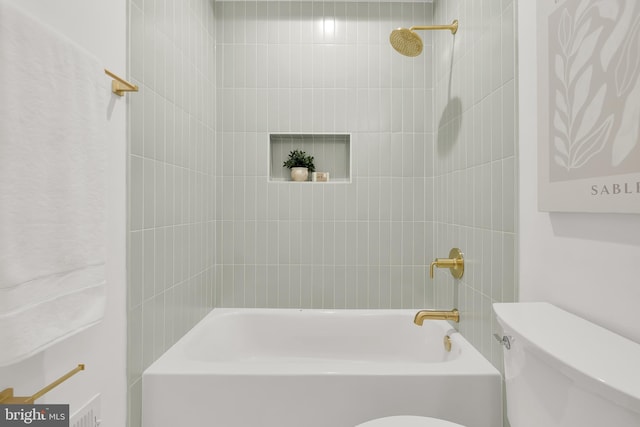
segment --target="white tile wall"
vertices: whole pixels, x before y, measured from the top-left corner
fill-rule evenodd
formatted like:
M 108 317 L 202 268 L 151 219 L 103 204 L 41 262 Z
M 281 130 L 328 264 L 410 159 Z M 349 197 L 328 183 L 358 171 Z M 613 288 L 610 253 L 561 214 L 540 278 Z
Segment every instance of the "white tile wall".
M 412 59 L 398 55 L 387 42 L 392 28 L 431 23 L 431 3 L 398 3 L 300 2 L 268 2 L 216 2 L 217 21 L 218 151 L 216 156 L 220 163 L 216 192 L 223 202 L 217 205 L 219 283 L 216 301 L 222 306 L 362 308 L 422 307 L 431 303 L 426 293 L 426 261 L 432 257 L 432 189 L 433 123 L 431 115 L 431 54 Z M 268 183 L 268 133 L 312 133 L 351 133 L 352 182 L 343 185 Z M 426 51 L 431 52 L 430 38 L 426 37 Z
M 446 269 L 437 272 L 435 295 L 437 305 L 444 307 L 458 306 L 461 312 L 460 330 L 497 368 L 502 369 L 502 348 L 492 336 L 497 329 L 491 307 L 492 302 L 517 300 L 517 272 L 516 235 L 517 149 L 515 113 L 517 106 L 514 76 L 515 63 L 514 2 L 510 0 L 464 1 L 449 1 L 435 0 L 434 5 L 434 21 L 445 23 L 458 18 L 461 27 L 455 37 L 441 31 L 435 37 L 434 49 L 435 95 L 434 101 L 436 130 L 434 216 L 436 254 L 444 258 L 453 246 L 460 247 L 465 255 L 465 276 L 455 283 Z
M 516 300 L 516 189 L 514 1 L 509 0 L 413 2 L 212 2 L 208 0 L 130 0 L 130 77 L 141 86 L 141 92 L 130 97 L 128 280 L 129 426 L 140 426 L 141 372 L 212 306 L 364 308 L 421 307 L 458 308 L 462 311 L 461 331 L 497 366 L 501 349 L 492 342 L 491 302 Z M 351 133 L 352 183 L 339 185 L 268 183 L 268 133 Z M 389 46 L 388 33 L 395 27 L 448 22 L 459 18 L 461 27 L 455 38 L 445 32 L 424 32 L 425 52 L 417 58 L 402 57 Z M 428 279 L 427 264 L 436 256 L 446 256 L 451 246 L 460 246 L 467 256 L 467 272 L 457 284 L 440 269 L 434 282 Z
M 140 92 L 126 96 L 129 103 L 128 198 L 128 392 L 129 426 L 140 427 L 141 395 L 141 373 L 147 367 L 213 306 L 215 283 L 215 166 L 215 21 L 213 4 L 207 0 L 174 1 L 168 0 L 136 0 L 129 2 L 130 79 L 140 86 Z

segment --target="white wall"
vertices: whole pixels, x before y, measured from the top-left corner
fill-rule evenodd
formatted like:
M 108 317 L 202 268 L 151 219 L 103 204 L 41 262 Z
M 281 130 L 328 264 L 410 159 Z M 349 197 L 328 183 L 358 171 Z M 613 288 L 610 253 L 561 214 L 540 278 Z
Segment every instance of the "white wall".
M 100 392 L 102 396 L 102 418 L 104 427 L 125 425 L 126 404 L 125 367 L 125 262 L 125 153 L 126 143 L 125 122 L 126 98 L 113 98 L 108 111 L 109 152 L 108 203 L 108 240 L 107 271 L 108 291 L 105 318 L 101 323 L 23 362 L 4 368 L 0 368 L 0 390 L 14 386 L 16 395 L 30 395 L 80 363 L 86 363 L 86 370 L 76 375 L 41 399 L 36 403 L 70 403 L 72 413 L 82 406 L 93 396 Z M 126 17 L 125 0 L 62 0 L 53 2 L 48 0 L 11 0 L 44 22 L 60 31 L 101 59 L 106 67 L 123 76 L 126 69 Z
M 569 213 L 546 213 L 537 211 L 537 148 L 536 19 L 536 2 L 520 1 L 518 6 L 520 131 L 520 301 L 547 301 L 640 343 L 640 311 L 638 307 L 640 296 L 640 215 Z

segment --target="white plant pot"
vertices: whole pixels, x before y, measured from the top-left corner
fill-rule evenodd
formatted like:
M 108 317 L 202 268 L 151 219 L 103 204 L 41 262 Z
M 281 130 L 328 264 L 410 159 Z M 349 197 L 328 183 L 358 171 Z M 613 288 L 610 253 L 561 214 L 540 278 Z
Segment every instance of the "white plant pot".
M 309 175 L 308 168 L 302 167 L 295 167 L 291 168 L 291 179 L 294 181 L 307 181 Z

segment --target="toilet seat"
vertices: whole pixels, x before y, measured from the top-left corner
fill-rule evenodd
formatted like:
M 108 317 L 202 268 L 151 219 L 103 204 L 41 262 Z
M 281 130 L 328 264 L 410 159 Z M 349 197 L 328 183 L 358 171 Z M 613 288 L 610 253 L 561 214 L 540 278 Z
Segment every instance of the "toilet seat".
M 465 426 L 448 421 L 429 417 L 413 416 L 392 416 L 372 420 L 358 425 L 355 427 L 463 427 Z

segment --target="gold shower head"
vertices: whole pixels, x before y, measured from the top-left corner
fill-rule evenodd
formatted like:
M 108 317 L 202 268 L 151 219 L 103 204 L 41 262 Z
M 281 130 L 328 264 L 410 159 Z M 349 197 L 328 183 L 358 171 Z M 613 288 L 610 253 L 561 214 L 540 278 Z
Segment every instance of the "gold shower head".
M 403 55 L 411 57 L 417 56 L 422 52 L 423 46 L 422 40 L 414 30 L 450 30 L 452 34 L 456 34 L 458 27 L 458 21 L 454 20 L 451 25 L 421 26 L 414 26 L 408 29 L 404 28 L 399 28 L 392 31 L 389 38 L 390 42 L 394 49 Z
M 422 40 L 417 33 L 416 33 L 411 29 L 399 28 L 392 31 L 389 38 L 390 42 L 394 49 L 403 55 L 411 57 L 419 56 L 423 49 L 423 44 Z

